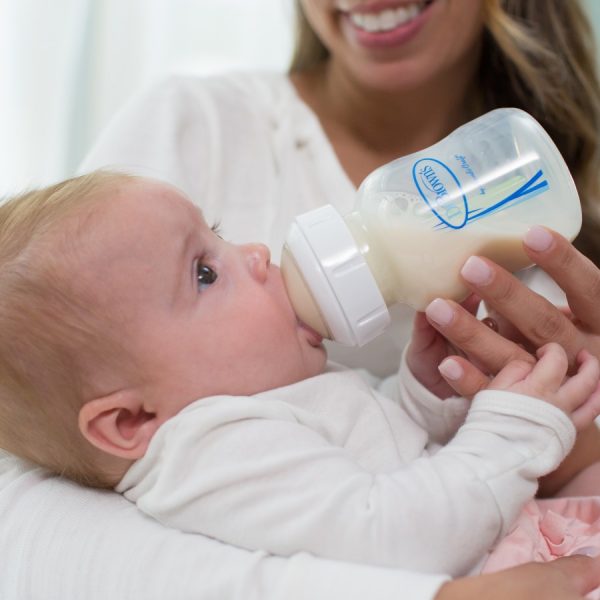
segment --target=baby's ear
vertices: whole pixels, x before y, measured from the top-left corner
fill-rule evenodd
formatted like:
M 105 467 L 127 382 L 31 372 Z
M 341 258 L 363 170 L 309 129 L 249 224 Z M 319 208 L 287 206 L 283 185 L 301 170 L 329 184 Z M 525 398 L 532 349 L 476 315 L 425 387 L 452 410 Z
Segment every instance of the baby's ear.
M 121 390 L 105 396 L 86 402 L 79 411 L 79 428 L 84 437 L 92 444 L 98 448 L 112 455 L 128 459 L 138 459 L 144 455 L 151 439 L 160 424 L 155 413 L 147 412 L 139 394 L 134 390 Z

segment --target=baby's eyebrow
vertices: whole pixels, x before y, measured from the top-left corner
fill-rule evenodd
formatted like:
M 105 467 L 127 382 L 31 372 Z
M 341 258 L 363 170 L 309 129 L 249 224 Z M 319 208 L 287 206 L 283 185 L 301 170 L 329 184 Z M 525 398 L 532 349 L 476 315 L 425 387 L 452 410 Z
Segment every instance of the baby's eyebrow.
M 209 229 L 215 234 L 219 237 L 223 237 L 220 235 L 221 231 L 221 223 L 220 219 L 215 220 L 210 223 L 207 221 L 202 209 L 194 204 L 193 206 L 197 214 L 200 218 L 205 226 Z
M 190 200 L 193 209 L 204 223 L 206 224 L 207 222 L 203 212 L 202 209 Z
M 183 238 L 180 238 L 181 242 L 175 255 L 177 263 L 172 272 L 177 274 L 174 278 L 171 296 L 171 306 L 176 305 L 181 299 L 185 298 L 185 294 L 186 288 L 190 286 L 191 278 L 191 264 L 188 264 L 188 259 L 190 252 L 190 248 L 195 238 L 194 231 L 189 230 Z

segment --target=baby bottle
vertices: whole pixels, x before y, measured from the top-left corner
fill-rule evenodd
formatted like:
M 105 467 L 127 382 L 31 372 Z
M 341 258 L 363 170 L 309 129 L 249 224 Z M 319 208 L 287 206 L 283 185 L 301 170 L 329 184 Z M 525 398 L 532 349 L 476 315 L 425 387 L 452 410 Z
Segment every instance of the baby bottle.
M 281 270 L 292 304 L 299 318 L 323 336 L 349 346 L 363 345 L 381 333 L 391 321 L 387 306 L 402 302 L 422 311 L 436 296 L 462 300 L 469 293 L 460 280 L 459 271 L 466 259 L 473 254 L 485 256 L 513 272 L 532 265 L 522 248 L 522 236 L 531 225 L 545 225 L 572 240 L 581 227 L 581 208 L 575 184 L 561 155 L 549 136 L 535 119 L 519 109 L 504 108 L 492 111 L 462 126 L 431 147 L 393 161 L 372 172 L 359 187 L 355 210 L 343 217 L 330 204 L 295 217 L 282 251 Z

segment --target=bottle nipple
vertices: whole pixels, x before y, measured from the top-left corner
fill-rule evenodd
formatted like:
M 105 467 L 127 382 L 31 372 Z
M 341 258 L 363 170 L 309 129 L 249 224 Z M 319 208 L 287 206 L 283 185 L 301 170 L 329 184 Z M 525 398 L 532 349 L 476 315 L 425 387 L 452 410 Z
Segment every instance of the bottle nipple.
M 297 216 L 292 222 L 282 253 L 281 269 L 291 302 L 300 320 L 324 337 L 349 346 L 363 345 L 381 333 L 389 323 L 390 316 L 376 281 L 347 225 L 341 215 L 329 204 Z
M 301 321 L 313 329 L 323 337 L 331 339 L 331 334 L 325 322 L 316 302 L 287 246 L 283 247 L 280 267 L 285 286 L 288 292 L 289 297 L 296 314 Z

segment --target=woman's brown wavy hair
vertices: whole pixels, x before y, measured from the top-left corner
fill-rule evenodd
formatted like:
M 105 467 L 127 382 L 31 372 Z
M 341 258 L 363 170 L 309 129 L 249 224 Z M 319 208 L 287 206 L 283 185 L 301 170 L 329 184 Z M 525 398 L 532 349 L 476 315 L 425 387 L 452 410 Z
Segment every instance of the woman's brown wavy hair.
M 500 107 L 514 106 L 525 110 L 537 119 L 553 138 L 571 170 L 579 191 L 583 212 L 583 226 L 575 246 L 600 266 L 600 87 L 597 74 L 595 41 L 594 34 L 580 0 L 485 0 L 485 32 L 479 79 L 482 97 L 481 113 Z M 296 0 L 296 42 L 289 72 L 296 72 L 311 68 L 328 57 L 328 51 L 315 34 Z

